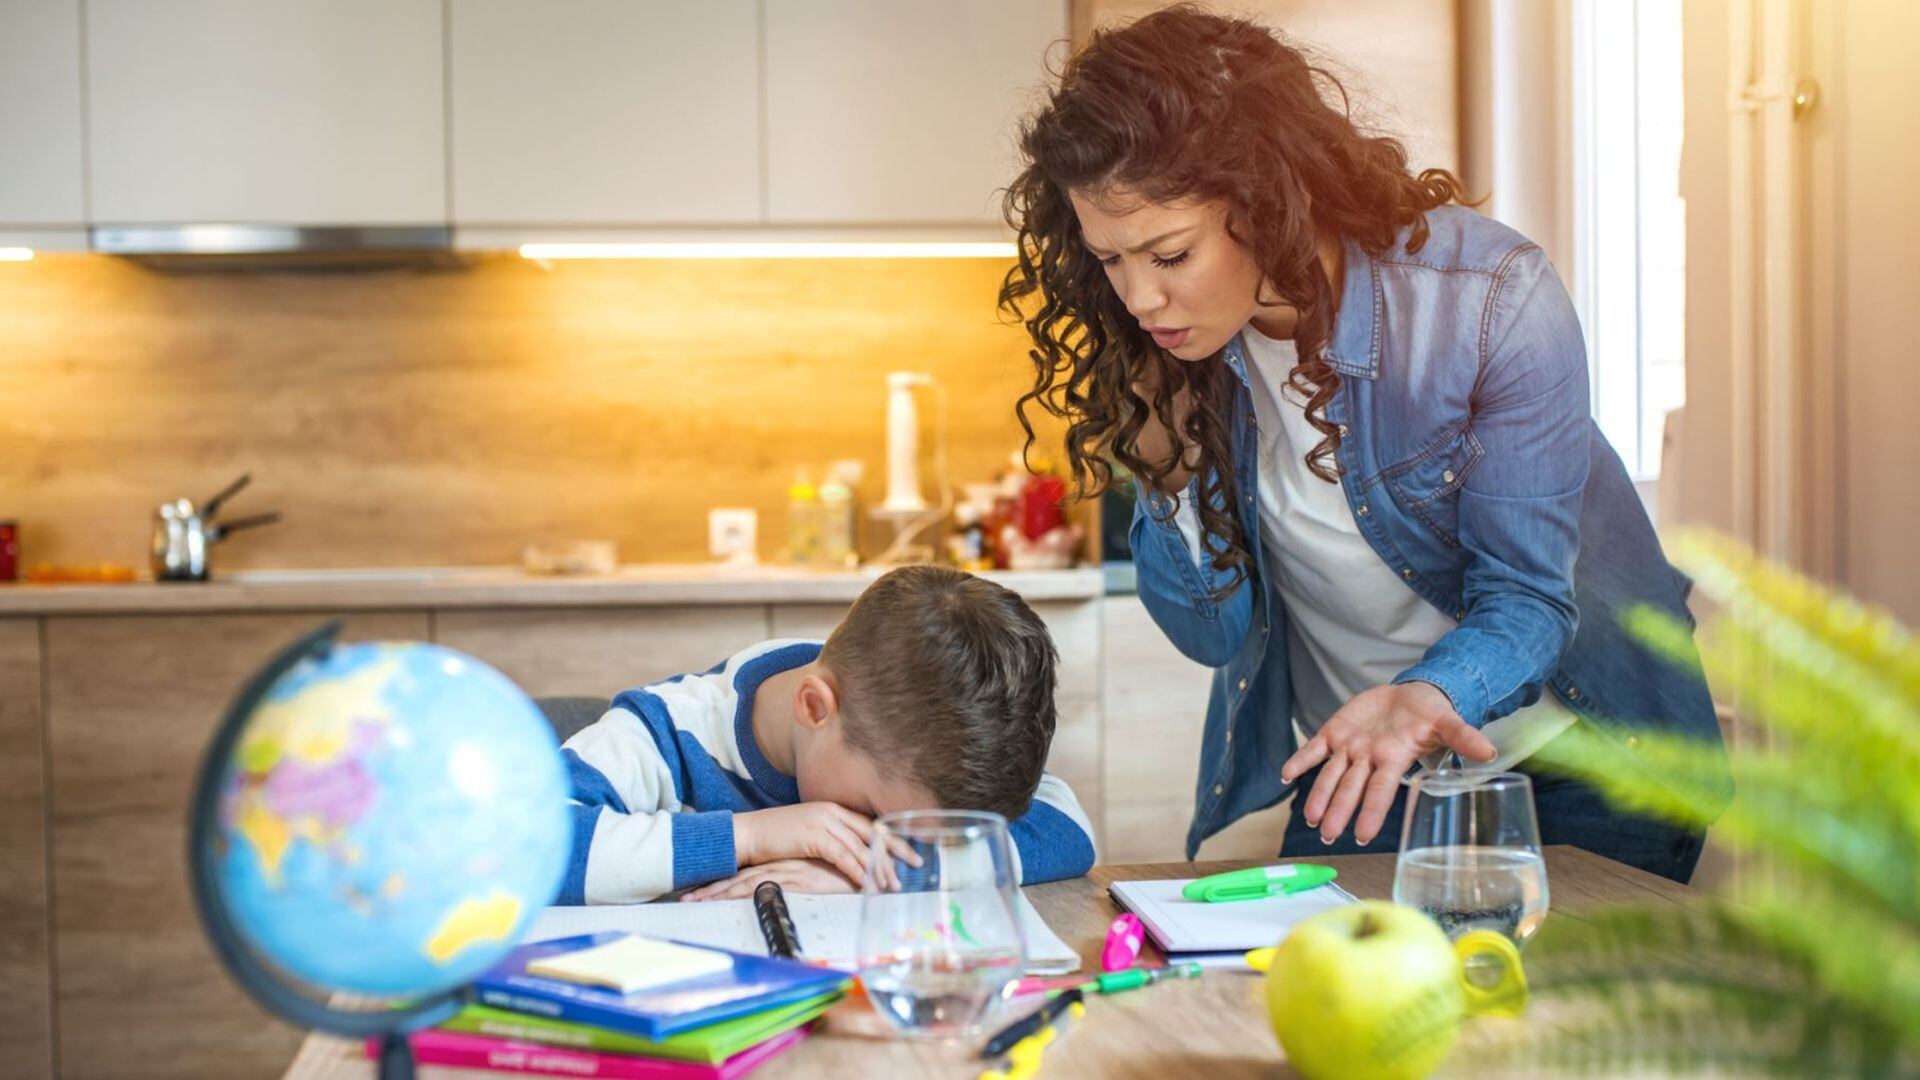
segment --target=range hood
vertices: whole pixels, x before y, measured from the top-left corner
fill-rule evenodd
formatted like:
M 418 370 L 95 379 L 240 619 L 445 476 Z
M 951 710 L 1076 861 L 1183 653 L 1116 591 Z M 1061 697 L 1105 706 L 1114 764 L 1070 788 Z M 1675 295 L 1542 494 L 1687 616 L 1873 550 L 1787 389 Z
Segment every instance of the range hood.
M 154 224 L 98 225 L 90 229 L 90 247 L 98 253 L 133 256 L 216 256 L 223 255 L 374 254 L 447 253 L 453 245 L 449 226 L 307 226 L 272 224 Z

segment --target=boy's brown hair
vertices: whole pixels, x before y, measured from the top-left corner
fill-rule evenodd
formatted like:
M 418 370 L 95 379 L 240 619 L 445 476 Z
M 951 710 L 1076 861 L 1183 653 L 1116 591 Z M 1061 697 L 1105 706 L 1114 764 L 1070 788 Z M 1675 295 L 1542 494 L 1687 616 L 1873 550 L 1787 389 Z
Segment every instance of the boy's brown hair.
M 867 588 L 825 643 L 820 660 L 837 686 L 845 737 L 850 745 L 884 763 L 900 763 L 944 808 L 990 810 L 1014 819 L 1026 811 L 1039 784 L 1055 727 L 1056 650 L 1044 624 L 1019 596 L 998 584 L 942 566 L 911 566 L 890 571 Z

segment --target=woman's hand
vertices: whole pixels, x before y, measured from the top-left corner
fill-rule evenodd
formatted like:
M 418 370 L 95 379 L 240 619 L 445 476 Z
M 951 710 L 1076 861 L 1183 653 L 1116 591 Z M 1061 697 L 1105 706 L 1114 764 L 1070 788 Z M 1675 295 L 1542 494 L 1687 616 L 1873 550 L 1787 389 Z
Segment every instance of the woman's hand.
M 1317 765 L 1325 764 L 1301 811 L 1308 825 L 1319 829 L 1323 842 L 1331 843 L 1344 832 L 1357 807 L 1361 811 L 1354 825 L 1355 840 L 1364 845 L 1371 842 L 1380 830 L 1398 792 L 1400 780 L 1417 760 L 1441 748 L 1451 748 L 1464 758 L 1482 762 L 1494 760 L 1498 752 L 1488 738 L 1459 718 L 1446 695 L 1429 683 L 1415 681 L 1372 688 L 1355 696 L 1282 766 L 1281 778 L 1289 783 Z
M 687 901 L 717 900 L 750 897 L 761 882 L 770 881 L 778 883 L 784 890 L 803 893 L 851 893 L 859 890 L 859 885 L 849 879 L 831 864 L 821 859 L 783 859 L 748 867 L 730 878 L 712 882 L 683 894 L 681 899 Z

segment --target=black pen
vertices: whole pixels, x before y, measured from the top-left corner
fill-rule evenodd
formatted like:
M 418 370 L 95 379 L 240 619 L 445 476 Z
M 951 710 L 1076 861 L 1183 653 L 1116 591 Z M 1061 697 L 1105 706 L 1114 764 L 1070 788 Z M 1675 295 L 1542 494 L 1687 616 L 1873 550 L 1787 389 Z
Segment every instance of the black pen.
M 755 890 L 753 898 L 759 925 L 772 956 L 797 960 L 800 952 L 800 943 L 780 886 L 776 882 L 768 881 L 760 884 Z
M 1041 1030 L 1070 1006 L 1083 1000 L 1082 992 L 1077 987 L 1066 991 L 1051 999 L 1034 1012 L 1006 1027 L 989 1039 L 982 1052 L 982 1058 L 993 1058 L 1004 1053 L 1021 1040 Z

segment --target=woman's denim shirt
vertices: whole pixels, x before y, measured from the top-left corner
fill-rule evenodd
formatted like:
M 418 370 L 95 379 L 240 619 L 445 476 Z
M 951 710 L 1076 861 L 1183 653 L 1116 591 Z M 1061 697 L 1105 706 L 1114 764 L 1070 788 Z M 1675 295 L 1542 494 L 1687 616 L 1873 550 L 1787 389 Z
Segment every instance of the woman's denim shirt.
M 1619 614 L 1641 602 L 1686 619 L 1687 580 L 1670 567 L 1625 468 L 1592 419 L 1583 338 L 1568 295 L 1541 249 L 1507 227 L 1459 206 L 1428 212 L 1429 238 L 1417 253 L 1405 251 L 1406 231 L 1382 257 L 1345 243 L 1344 284 L 1327 360 L 1341 378 L 1326 415 L 1344 434 L 1337 457 L 1345 496 L 1361 535 L 1410 588 L 1459 624 L 1394 681 L 1431 682 L 1476 727 L 1535 701 L 1549 685 L 1575 713 L 1632 749 L 1636 727 L 1658 727 L 1719 741 L 1719 726 L 1703 679 L 1650 653 L 1621 627 Z M 1284 604 L 1266 576 L 1256 509 L 1259 441 L 1241 344 L 1236 337 L 1223 356 L 1236 375 L 1229 409 L 1240 526 L 1252 550 L 1251 574 L 1221 601 L 1212 596 L 1231 576 L 1195 562 L 1172 516 L 1175 501 L 1143 488 L 1130 533 L 1141 599 L 1163 632 L 1190 659 L 1217 668 L 1205 728 L 1188 851 L 1244 814 L 1272 805 L 1286 793 L 1279 768 L 1295 750 Z

